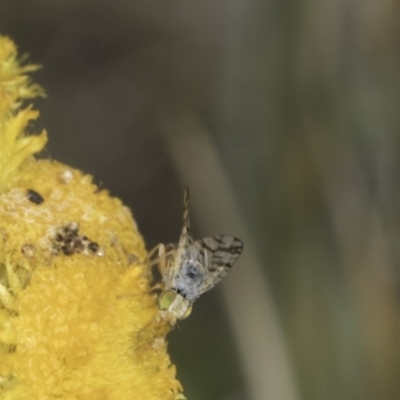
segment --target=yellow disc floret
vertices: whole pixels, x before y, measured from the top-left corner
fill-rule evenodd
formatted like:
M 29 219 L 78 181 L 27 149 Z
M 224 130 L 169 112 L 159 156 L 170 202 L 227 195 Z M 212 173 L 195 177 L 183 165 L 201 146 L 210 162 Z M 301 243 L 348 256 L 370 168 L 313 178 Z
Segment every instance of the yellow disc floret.
M 110 400 L 138 399 L 143 400 L 171 400 L 182 398 L 180 383 L 175 379 L 175 369 L 167 354 L 165 336 L 171 327 L 159 317 L 156 300 L 150 289 L 151 272 L 146 261 L 145 247 L 129 209 L 105 190 L 99 190 L 90 177 L 75 169 L 54 161 L 33 159 L 33 155 L 42 149 L 46 142 L 46 133 L 29 137 L 24 131 L 30 119 L 37 117 L 38 113 L 30 108 L 20 109 L 23 100 L 43 93 L 39 87 L 31 83 L 25 73 L 38 68 L 34 66 L 21 67 L 16 57 L 15 45 L 8 39 L 0 36 L 0 400 L 45 400 L 49 399 Z

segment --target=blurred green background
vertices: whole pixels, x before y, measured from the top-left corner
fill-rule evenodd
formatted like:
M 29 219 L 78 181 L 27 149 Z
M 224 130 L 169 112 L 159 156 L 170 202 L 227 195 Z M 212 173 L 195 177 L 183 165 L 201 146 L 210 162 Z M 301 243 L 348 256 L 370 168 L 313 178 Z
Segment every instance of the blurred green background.
M 245 241 L 245 252 L 223 283 L 198 301 L 190 318 L 180 323 L 170 336 L 170 351 L 189 400 L 387 400 L 400 398 L 399 285 L 400 195 L 400 44 L 399 3 L 394 1 L 173 0 L 34 0 L 0 0 L 0 33 L 13 37 L 22 53 L 29 52 L 31 61 L 46 66 L 34 78 L 47 89 L 48 99 L 35 102 L 42 115 L 31 131 L 46 127 L 51 138 L 45 155 L 83 169 L 132 208 L 149 249 L 159 242 L 176 242 L 181 229 L 183 184 L 191 185 L 193 230 L 195 237 L 225 233 L 237 235 Z

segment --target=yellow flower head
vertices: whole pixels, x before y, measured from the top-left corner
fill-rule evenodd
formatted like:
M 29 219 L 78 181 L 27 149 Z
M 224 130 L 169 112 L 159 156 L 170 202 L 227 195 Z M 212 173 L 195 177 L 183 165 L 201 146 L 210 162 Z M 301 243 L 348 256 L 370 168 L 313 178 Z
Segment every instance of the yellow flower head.
M 34 159 L 33 155 L 43 148 L 47 140 L 45 131 L 39 135 L 29 136 L 24 133 L 29 120 L 37 118 L 38 113 L 29 107 L 21 109 L 24 100 L 44 93 L 39 86 L 32 84 L 26 73 L 35 70 L 37 66 L 21 66 L 13 41 L 0 35 L 0 399 L 15 400 L 77 399 L 82 400 L 171 400 L 183 398 L 181 385 L 175 378 L 175 370 L 166 351 L 165 335 L 169 332 L 169 324 L 157 317 L 156 300 L 150 289 L 151 272 L 147 264 L 144 244 L 130 212 L 118 199 L 110 197 L 107 191 L 97 189 L 89 175 L 55 161 Z

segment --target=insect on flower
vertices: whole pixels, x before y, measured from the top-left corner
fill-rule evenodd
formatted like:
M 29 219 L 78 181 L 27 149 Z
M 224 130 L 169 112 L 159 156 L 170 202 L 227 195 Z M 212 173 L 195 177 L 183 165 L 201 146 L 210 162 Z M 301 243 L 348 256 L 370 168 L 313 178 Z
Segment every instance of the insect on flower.
M 162 317 L 167 320 L 173 325 L 177 319 L 183 319 L 189 316 L 194 302 L 201 295 L 211 289 L 225 276 L 242 252 L 243 243 L 235 237 L 223 235 L 196 240 L 192 238 L 190 229 L 189 212 L 189 190 L 186 186 L 184 193 L 183 227 L 178 244 L 158 245 L 149 253 L 149 258 L 158 253 L 158 257 L 152 261 L 150 265 L 157 264 L 162 276 L 162 284 L 163 290 L 158 299 L 158 305 Z

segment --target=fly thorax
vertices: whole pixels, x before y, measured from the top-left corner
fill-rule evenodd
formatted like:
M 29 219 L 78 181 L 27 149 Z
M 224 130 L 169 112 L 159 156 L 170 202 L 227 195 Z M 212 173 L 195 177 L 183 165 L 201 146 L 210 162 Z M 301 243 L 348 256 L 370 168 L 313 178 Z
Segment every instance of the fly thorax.
M 174 280 L 174 284 L 176 291 L 184 297 L 190 303 L 192 303 L 199 297 L 201 285 L 204 280 L 204 273 L 202 268 L 200 264 L 196 261 L 188 260 L 184 260 L 176 275 Z

